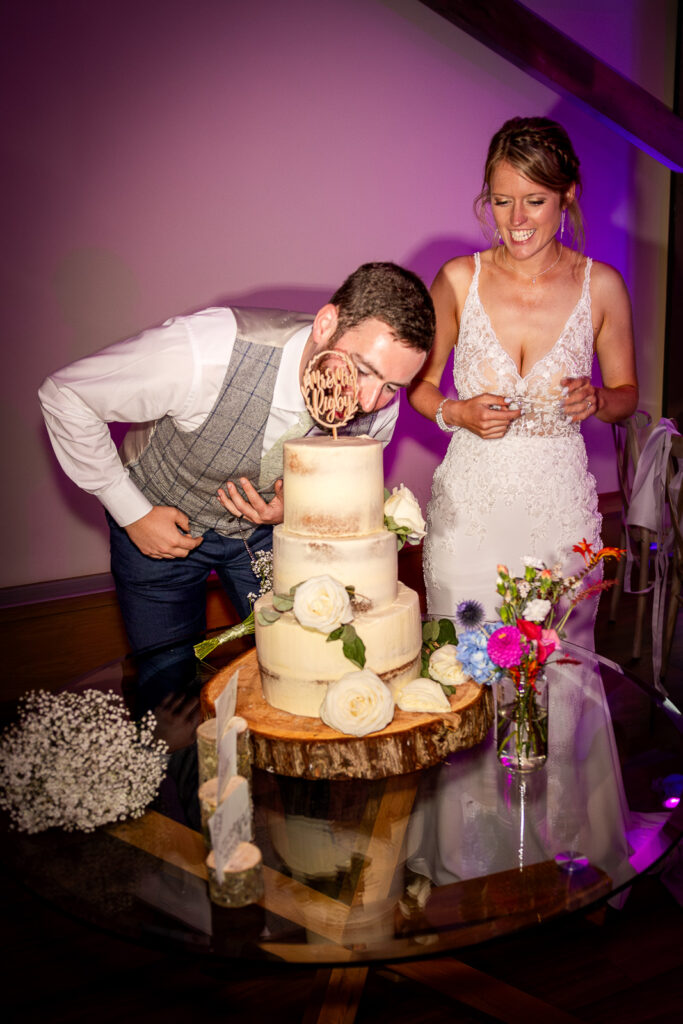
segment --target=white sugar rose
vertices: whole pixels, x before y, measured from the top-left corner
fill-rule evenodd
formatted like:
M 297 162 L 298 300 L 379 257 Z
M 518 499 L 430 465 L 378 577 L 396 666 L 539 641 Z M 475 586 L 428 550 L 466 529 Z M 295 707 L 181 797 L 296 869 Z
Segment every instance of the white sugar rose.
M 528 621 L 538 623 L 543 621 L 550 611 L 552 606 L 550 601 L 537 598 L 527 603 L 523 610 L 523 617 Z
M 392 720 L 394 713 L 394 701 L 388 686 L 372 671 L 366 669 L 348 673 L 336 681 L 328 685 L 326 696 L 320 710 L 320 716 L 323 722 L 339 732 L 356 736 L 361 736 L 381 730 Z
M 384 506 L 384 514 L 395 522 L 397 526 L 406 528 L 410 531 L 406 538 L 410 544 L 417 544 L 425 536 L 426 528 L 425 522 L 422 516 L 419 504 L 413 493 L 402 483 L 399 487 L 394 487 L 392 493 L 386 500 Z
M 409 712 L 450 712 L 450 703 L 440 684 L 430 679 L 420 677 L 402 686 L 396 698 L 397 706 L 402 710 Z
M 292 610 L 300 625 L 328 634 L 340 626 L 352 622 L 353 614 L 348 593 L 343 585 L 328 575 L 313 577 L 297 586 L 294 597 Z
M 448 686 L 456 686 L 468 681 L 468 677 L 464 672 L 457 656 L 457 646 L 450 644 L 445 644 L 431 654 L 429 662 L 429 674 L 435 681 Z

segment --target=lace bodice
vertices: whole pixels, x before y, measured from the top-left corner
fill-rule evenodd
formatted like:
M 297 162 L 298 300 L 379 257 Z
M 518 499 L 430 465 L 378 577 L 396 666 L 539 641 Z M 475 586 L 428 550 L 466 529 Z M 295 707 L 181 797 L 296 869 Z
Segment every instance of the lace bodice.
M 600 522 L 594 478 L 588 469 L 585 447 L 579 426 L 564 417 L 560 382 L 564 377 L 590 376 L 593 357 L 593 333 L 589 285 L 591 261 L 587 260 L 581 294 L 553 347 L 523 377 L 498 340 L 478 294 L 480 255 L 475 253 L 475 271 L 463 309 L 454 363 L 454 378 L 460 399 L 466 399 L 486 392 L 513 398 L 524 411 L 499 440 L 484 439 L 464 428 L 453 432 L 446 455 L 434 475 L 424 555 L 429 612 L 450 615 L 458 601 L 474 597 L 495 617 L 495 565 L 502 561 L 516 567 L 523 556 L 541 557 L 547 564 L 570 563 L 573 545 L 583 537 L 593 543 L 599 540 Z
M 521 408 L 523 415 L 509 426 L 508 436 L 568 436 L 579 433 L 579 424 L 569 422 L 562 411 L 560 380 L 565 377 L 590 376 L 593 357 L 593 333 L 589 284 L 592 260 L 587 259 L 581 295 L 556 342 L 525 376 L 521 376 L 513 360 L 501 345 L 479 297 L 478 284 L 481 265 L 480 254 L 474 253 L 475 271 L 462 312 L 454 363 L 454 382 L 460 399 L 467 399 L 487 392 L 514 398 L 510 408 Z

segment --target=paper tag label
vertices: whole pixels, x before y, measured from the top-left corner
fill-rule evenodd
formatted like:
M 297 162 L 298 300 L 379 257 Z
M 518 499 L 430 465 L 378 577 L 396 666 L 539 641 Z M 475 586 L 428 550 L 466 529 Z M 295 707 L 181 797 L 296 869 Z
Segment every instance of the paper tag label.
M 223 883 L 225 866 L 241 841 L 251 841 L 251 814 L 248 783 L 244 778 L 237 776 L 232 780 L 225 798 L 218 806 L 216 811 L 208 821 L 216 867 L 216 871 L 219 883 Z
M 226 786 L 230 779 L 237 774 L 237 731 L 235 726 L 228 728 L 218 743 L 218 802 L 222 800 Z
M 215 706 L 217 725 L 217 745 L 226 730 L 227 724 L 231 718 L 235 715 L 237 694 L 237 690 L 239 670 L 236 670 L 233 674 L 216 701 Z

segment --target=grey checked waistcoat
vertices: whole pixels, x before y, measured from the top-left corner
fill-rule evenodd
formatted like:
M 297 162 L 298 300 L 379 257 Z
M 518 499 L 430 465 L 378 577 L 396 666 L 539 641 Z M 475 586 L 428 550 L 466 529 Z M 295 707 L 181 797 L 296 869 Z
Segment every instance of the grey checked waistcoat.
M 212 529 L 225 536 L 240 536 L 238 521 L 222 507 L 217 497 L 217 490 L 230 480 L 246 477 L 267 502 L 273 498 L 275 480 L 282 476 L 282 455 L 280 447 L 277 457 L 268 459 L 268 479 L 262 479 L 261 453 L 283 346 L 301 327 L 312 323 L 313 315 L 276 310 L 232 308 L 238 326 L 234 347 L 217 400 L 204 422 L 195 431 L 181 431 L 168 415 L 157 421 L 146 448 L 127 468 L 134 482 L 152 504 L 177 507 L 189 517 L 191 535 L 196 536 Z M 354 435 L 368 432 L 375 417 L 371 414 L 359 417 L 339 432 Z M 322 433 L 307 417 L 297 432 L 288 431 L 287 436 Z

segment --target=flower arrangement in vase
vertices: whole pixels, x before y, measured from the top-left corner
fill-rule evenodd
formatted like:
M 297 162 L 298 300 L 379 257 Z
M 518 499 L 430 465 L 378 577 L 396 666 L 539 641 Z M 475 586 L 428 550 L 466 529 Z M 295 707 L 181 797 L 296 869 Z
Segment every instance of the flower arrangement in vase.
M 500 622 L 484 623 L 484 609 L 475 601 L 464 601 L 458 607 L 455 618 L 460 630 L 450 658 L 460 670 L 478 682 L 496 686 L 496 747 L 499 760 L 509 769 L 521 772 L 533 771 L 545 763 L 548 752 L 548 689 L 545 670 L 549 664 L 577 663 L 561 651 L 564 628 L 572 612 L 580 602 L 611 586 L 612 582 L 601 579 L 587 582 L 586 578 L 606 558 L 621 558 L 624 552 L 619 548 L 604 547 L 596 550 L 584 539 L 572 549 L 583 556 L 584 566 L 576 574 L 565 577 L 558 566 L 549 567 L 537 559 L 525 558 L 523 576 L 512 576 L 506 566 L 499 564 L 496 588 L 502 600 L 498 610 Z M 434 679 L 444 675 L 442 666 L 431 667 L 431 659 L 427 670 Z M 451 665 L 450 676 L 457 670 Z

